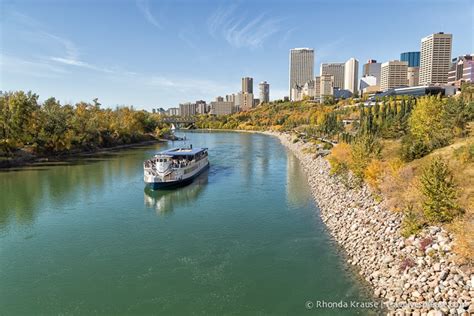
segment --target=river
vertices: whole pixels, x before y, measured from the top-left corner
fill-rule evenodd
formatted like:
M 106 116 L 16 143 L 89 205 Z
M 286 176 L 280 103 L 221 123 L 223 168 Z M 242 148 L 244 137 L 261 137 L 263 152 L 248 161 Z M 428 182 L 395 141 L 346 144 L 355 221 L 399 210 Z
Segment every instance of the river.
M 0 315 L 53 314 L 152 314 L 171 315 L 210 314 L 255 315 L 350 315 L 367 312 L 349 308 L 307 310 L 305 301 L 369 301 L 354 272 L 346 267 L 343 256 L 329 236 L 319 216 L 304 175 L 297 159 L 281 145 L 276 138 L 259 134 L 224 132 L 194 132 L 186 134 L 188 145 L 208 147 L 211 168 L 190 185 L 173 191 L 153 192 L 144 189 L 142 162 L 160 150 L 183 144 L 178 142 L 131 149 L 61 163 L 36 165 L 16 170 L 0 171 Z

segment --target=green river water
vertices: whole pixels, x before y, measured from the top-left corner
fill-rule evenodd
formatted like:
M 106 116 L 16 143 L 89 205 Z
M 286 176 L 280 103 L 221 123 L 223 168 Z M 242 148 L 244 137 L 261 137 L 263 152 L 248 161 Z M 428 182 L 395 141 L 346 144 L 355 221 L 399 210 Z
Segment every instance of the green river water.
M 140 315 L 144 314 L 173 315 L 341 315 L 368 314 L 368 310 L 349 308 L 305 308 L 306 301 L 370 301 L 353 272 L 345 267 L 344 258 L 324 227 L 298 160 L 273 137 L 258 134 L 213 132 L 187 132 L 188 145 L 208 147 L 211 167 L 192 184 L 172 191 L 149 191 L 144 188 L 142 162 L 160 150 L 183 144 L 178 142 L 131 149 L 54 164 L 45 164 L 0 172 L 0 315 Z

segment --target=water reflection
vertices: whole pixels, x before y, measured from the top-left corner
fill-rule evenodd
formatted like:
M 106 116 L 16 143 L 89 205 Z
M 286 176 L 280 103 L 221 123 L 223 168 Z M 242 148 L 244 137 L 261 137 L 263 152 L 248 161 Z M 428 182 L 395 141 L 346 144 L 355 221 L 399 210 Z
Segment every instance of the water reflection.
M 287 156 L 287 180 L 286 187 L 287 199 L 290 204 L 294 207 L 301 207 L 308 203 L 308 196 L 311 196 L 307 186 L 305 177 L 306 177 L 302 169 L 299 161 L 297 157 L 290 152 Z
M 167 190 L 152 190 L 148 187 L 145 188 L 144 193 L 144 203 L 146 207 L 155 209 L 156 213 L 161 215 L 170 213 L 177 207 L 190 204 L 202 193 L 208 182 L 208 177 L 209 173 L 207 169 L 189 185 L 179 188 Z
M 142 168 L 141 163 L 137 163 L 150 154 L 146 152 L 147 147 L 142 149 L 126 150 L 106 153 L 58 163 L 42 163 L 29 167 L 18 169 L 8 169 L 0 171 L 0 233 L 14 223 L 22 225 L 30 225 L 34 223 L 38 215 L 38 210 L 58 210 L 65 209 L 76 201 L 85 201 L 93 194 L 104 194 L 112 186 L 117 183 L 117 179 L 137 179 L 141 178 Z M 152 148 L 153 152 L 162 145 L 158 144 Z

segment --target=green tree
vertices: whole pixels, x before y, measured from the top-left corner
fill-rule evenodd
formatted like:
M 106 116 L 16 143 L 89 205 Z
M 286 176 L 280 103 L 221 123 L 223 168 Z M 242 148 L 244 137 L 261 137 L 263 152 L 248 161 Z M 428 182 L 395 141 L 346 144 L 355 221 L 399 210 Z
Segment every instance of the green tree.
M 375 135 L 371 134 L 367 134 L 359 137 L 357 139 L 351 146 L 351 152 L 352 162 L 350 167 L 356 177 L 361 182 L 364 176 L 364 172 L 371 160 L 380 158 L 381 148 L 380 143 Z
M 36 127 L 33 118 L 35 117 L 34 112 L 38 110 L 38 95 L 34 94 L 31 92 L 26 93 L 22 91 L 18 91 L 16 92 L 5 92 L 0 95 L 0 144 L 2 151 L 8 155 L 17 148 L 31 142 L 33 133 Z
M 447 144 L 452 135 L 450 128 L 446 126 L 444 106 L 444 102 L 441 98 L 434 96 L 429 96 L 427 97 L 423 97 L 419 99 L 408 121 L 409 129 L 411 134 L 416 140 L 420 140 L 427 144 L 431 145 L 437 148 Z
M 432 222 L 449 222 L 461 211 L 456 200 L 456 187 L 447 164 L 439 157 L 435 157 L 426 168 L 425 167 L 421 176 L 421 189 L 424 196 L 423 207 L 424 214 L 427 219 Z

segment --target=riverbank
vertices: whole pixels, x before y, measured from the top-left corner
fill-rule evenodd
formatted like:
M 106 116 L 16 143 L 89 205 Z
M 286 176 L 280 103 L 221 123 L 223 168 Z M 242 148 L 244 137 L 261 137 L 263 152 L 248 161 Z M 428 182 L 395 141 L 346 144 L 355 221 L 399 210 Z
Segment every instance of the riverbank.
M 356 267 L 361 275 L 372 287 L 374 297 L 383 301 L 390 314 L 402 312 L 418 315 L 472 315 L 474 311 L 474 274 L 471 268 L 457 265 L 453 251 L 453 236 L 441 227 L 432 226 L 423 230 L 419 235 L 405 238 L 400 235 L 402 215 L 389 210 L 380 202 L 375 201 L 370 190 L 366 185 L 356 189 L 347 188 L 334 176 L 330 175 L 330 167 L 327 160 L 304 151 L 310 145 L 300 142 L 293 142 L 293 137 L 289 134 L 270 132 L 264 132 L 264 134 L 278 137 L 283 145 L 297 156 L 307 174 L 312 193 L 319 206 L 321 217 L 333 237 L 345 251 L 348 257 L 348 263 Z
M 6 160 L 0 160 L 0 169 L 6 169 L 22 167 L 33 165 L 38 163 L 53 162 L 62 162 L 72 158 L 80 157 L 84 157 L 103 154 L 110 152 L 131 148 L 152 145 L 161 142 L 165 142 L 169 140 L 165 139 L 152 139 L 134 143 L 120 145 L 104 148 L 98 148 L 94 150 L 82 151 L 74 151 L 58 155 L 45 155 L 41 156 L 27 155 Z

